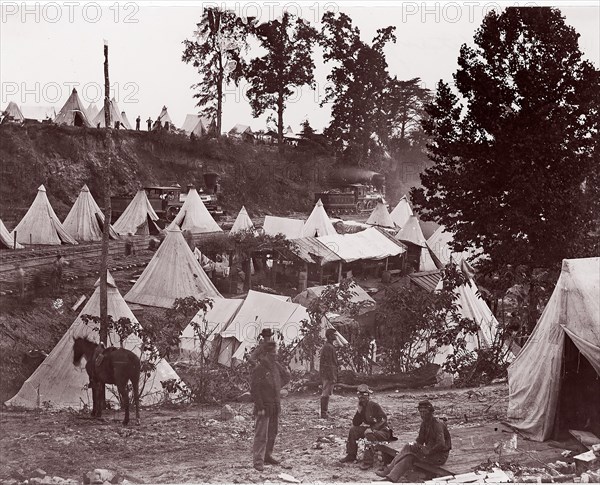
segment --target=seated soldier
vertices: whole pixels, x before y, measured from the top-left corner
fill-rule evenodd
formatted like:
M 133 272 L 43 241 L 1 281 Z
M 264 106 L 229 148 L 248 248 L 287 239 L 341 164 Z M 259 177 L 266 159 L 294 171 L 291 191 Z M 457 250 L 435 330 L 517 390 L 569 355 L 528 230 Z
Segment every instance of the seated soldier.
M 359 402 L 356 414 L 353 418 L 347 441 L 346 448 L 347 455 L 340 461 L 343 463 L 355 462 L 357 455 L 358 447 L 357 440 L 364 438 L 370 441 L 389 441 L 392 437 L 392 431 L 387 421 L 387 417 L 380 405 L 373 401 L 370 401 L 370 395 L 373 391 L 369 389 L 366 384 L 360 384 L 357 389 L 357 393 Z M 362 463 L 359 467 L 363 470 L 368 470 L 373 464 L 373 449 L 365 449 Z
M 412 467 L 415 460 L 424 461 L 440 467 L 447 461 L 451 445 L 451 438 L 445 423 L 439 420 L 433 415 L 435 410 L 430 401 L 426 400 L 418 403 L 418 410 L 421 416 L 422 421 L 416 443 L 409 443 L 396 455 L 391 463 L 381 471 L 376 472 L 377 475 L 383 477 L 392 482 L 397 483 Z

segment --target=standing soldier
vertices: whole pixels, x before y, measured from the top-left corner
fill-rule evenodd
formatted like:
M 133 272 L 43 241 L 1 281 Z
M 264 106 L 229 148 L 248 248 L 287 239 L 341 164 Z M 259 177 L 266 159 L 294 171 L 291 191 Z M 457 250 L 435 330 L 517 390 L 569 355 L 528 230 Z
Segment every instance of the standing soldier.
M 289 372 L 280 364 L 276 360 L 276 344 L 273 340 L 262 344 L 262 352 L 258 357 L 259 361 L 252 373 L 251 382 L 251 393 L 254 404 L 255 428 L 253 447 L 253 465 L 256 470 L 263 471 L 265 465 L 276 465 L 280 463 L 272 454 L 278 430 L 279 415 L 281 411 L 280 396 L 281 387 L 286 385 L 290 378 Z
M 55 261 L 53 265 L 53 274 L 54 278 L 55 288 L 59 290 L 62 289 L 63 280 L 64 266 L 68 265 L 68 263 L 62 254 L 58 254 Z
M 136 119 L 136 131 L 140 131 L 141 117 L 139 114 L 138 117 Z
M 22 301 L 23 300 L 25 296 L 25 272 L 20 263 L 17 266 L 17 284 L 19 293 L 19 297 Z
M 147 123 L 147 130 L 150 131 L 151 131 L 152 125 L 152 120 L 150 116 L 146 121 Z
M 338 366 L 336 351 L 334 344 L 336 337 L 336 330 L 332 328 L 328 328 L 325 333 L 326 341 L 321 350 L 320 357 L 320 375 L 322 383 L 321 406 L 321 418 L 328 419 L 328 406 L 330 397 L 333 393 L 334 384 L 337 382 Z

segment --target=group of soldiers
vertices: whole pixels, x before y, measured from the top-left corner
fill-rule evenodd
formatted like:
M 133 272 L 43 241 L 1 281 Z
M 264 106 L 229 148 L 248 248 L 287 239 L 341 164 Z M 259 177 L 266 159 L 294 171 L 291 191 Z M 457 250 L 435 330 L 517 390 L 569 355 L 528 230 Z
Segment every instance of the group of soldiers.
M 280 390 L 290 381 L 290 375 L 287 369 L 276 361 L 277 346 L 271 329 L 263 329 L 261 333 L 262 340 L 249 357 L 255 364 L 251 380 L 251 394 L 254 402 L 255 432 L 253 448 L 253 465 L 256 470 L 263 471 L 265 465 L 277 465 L 281 462 L 273 457 L 273 450 L 278 431 L 279 417 L 281 413 Z M 439 466 L 447 461 L 451 447 L 451 438 L 445 423 L 434 416 L 434 406 L 428 400 L 417 403 L 422 422 L 416 441 L 407 444 L 398 452 L 390 463 L 375 472 L 383 480 L 397 483 L 413 466 L 416 460 Z M 398 440 L 393 435 L 393 431 L 381 406 L 370 398 L 373 392 L 365 383 L 357 387 L 358 405 L 348 435 L 346 446 L 346 455 L 339 462 L 344 463 L 355 463 L 357 459 L 359 440 L 364 439 L 371 445 L 365 447 L 360 466 L 360 470 L 369 470 L 374 465 L 374 454 L 377 444 Z M 329 419 L 328 405 L 336 382 L 339 368 L 336 352 L 336 330 L 331 328 L 326 331 L 326 342 L 321 349 L 319 365 L 322 384 L 321 401 L 321 419 Z

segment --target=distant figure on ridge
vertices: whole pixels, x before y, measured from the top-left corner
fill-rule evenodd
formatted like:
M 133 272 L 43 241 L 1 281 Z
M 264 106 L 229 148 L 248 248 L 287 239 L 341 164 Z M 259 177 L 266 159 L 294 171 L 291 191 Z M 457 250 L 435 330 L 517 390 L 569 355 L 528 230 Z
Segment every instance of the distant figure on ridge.
M 138 117 L 136 119 L 136 131 L 140 131 L 141 117 L 139 114 Z

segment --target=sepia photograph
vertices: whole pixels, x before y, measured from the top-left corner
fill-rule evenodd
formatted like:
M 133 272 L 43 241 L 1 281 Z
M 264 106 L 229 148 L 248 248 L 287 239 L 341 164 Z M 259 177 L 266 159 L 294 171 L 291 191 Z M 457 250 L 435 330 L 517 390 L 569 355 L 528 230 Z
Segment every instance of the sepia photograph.
M 103 1 L 0 1 L 0 485 L 42 485 L 422 483 L 428 485 L 482 483 L 600 483 L 600 3 L 596 0 L 554 1 L 315 1 Z

